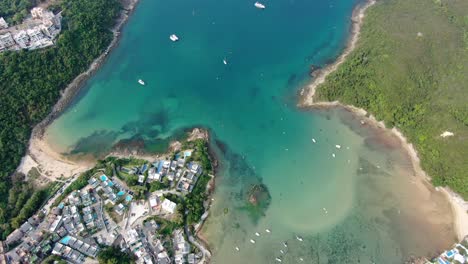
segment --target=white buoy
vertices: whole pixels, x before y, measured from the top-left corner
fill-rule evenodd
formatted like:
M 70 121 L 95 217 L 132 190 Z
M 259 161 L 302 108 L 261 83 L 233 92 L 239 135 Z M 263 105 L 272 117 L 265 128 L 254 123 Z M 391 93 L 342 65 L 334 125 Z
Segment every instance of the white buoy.
M 280 253 L 283 254 L 284 254 L 284 252 L 281 248 Z
M 302 263 L 304 260 L 301 256 L 299 259 Z

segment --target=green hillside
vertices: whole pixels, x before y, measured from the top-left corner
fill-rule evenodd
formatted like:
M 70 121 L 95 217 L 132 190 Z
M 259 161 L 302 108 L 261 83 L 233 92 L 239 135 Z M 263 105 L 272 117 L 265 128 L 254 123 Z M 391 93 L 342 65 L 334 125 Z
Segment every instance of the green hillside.
M 468 200 L 468 1 L 464 0 L 443 1 L 439 0 L 381 0 L 368 10 L 357 47 L 337 71 L 328 76 L 325 83 L 318 87 L 315 101 L 331 101 L 338 100 L 343 103 L 364 108 L 381 120 L 389 127 L 395 126 L 401 130 L 415 146 L 420 155 L 423 169 L 431 176 L 435 185 L 449 186 Z M 452 131 L 456 136 L 444 138 L 439 136 L 445 131 Z

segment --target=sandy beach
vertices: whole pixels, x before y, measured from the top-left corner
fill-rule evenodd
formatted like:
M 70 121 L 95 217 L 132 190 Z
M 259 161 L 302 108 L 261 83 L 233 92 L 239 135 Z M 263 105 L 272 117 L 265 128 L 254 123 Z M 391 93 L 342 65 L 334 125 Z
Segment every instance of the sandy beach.
M 120 31 L 137 5 L 138 0 L 122 0 L 122 11 L 120 16 L 117 20 L 115 26 L 111 29 L 114 35 L 114 38 L 104 52 L 92 62 L 88 70 L 79 75 L 61 92 L 61 96 L 48 116 L 33 128 L 26 154 L 16 171 L 26 174 L 35 166 L 42 176 L 50 180 L 56 180 L 62 177 L 66 178 L 80 173 L 92 167 L 94 162 L 84 160 L 79 162 L 68 160 L 51 148 L 43 137 L 45 130 L 50 123 L 62 113 L 70 103 L 83 85 L 99 68 L 103 63 L 112 49 L 116 47 L 120 38 Z
M 360 30 L 365 17 L 365 11 L 371 6 L 375 4 L 375 0 L 371 0 L 362 6 L 358 8 L 353 12 L 351 34 L 345 49 L 335 62 L 327 66 L 321 70 L 313 81 L 300 91 L 299 107 L 311 109 L 323 109 L 341 107 L 351 112 L 358 117 L 362 119 L 362 122 L 384 129 L 390 130 L 392 134 L 400 140 L 404 149 L 409 155 L 415 175 L 423 179 L 428 183 L 431 183 L 431 179 L 422 169 L 420 165 L 420 160 L 417 152 L 414 147 L 398 129 L 394 128 L 387 128 L 383 122 L 377 120 L 364 109 L 357 108 L 349 105 L 344 105 L 337 101 L 331 102 L 314 102 L 315 91 L 319 85 L 325 82 L 327 76 L 334 71 L 345 61 L 347 57 L 355 48 L 360 34 Z M 457 235 L 458 240 L 461 240 L 468 235 L 468 202 L 464 201 L 459 195 L 455 193 L 447 187 L 436 187 L 435 190 L 439 192 L 443 192 L 446 196 L 452 207 L 453 217 L 454 221 L 453 225 Z

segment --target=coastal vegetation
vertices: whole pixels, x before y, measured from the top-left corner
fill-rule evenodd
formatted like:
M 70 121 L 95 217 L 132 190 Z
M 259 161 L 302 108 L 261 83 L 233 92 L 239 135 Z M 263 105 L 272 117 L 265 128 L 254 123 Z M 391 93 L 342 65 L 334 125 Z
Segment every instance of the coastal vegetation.
M 10 176 L 19 164 L 21 157 L 25 154 L 26 146 L 30 137 L 33 126 L 45 118 L 59 98 L 61 90 L 67 86 L 74 78 L 87 69 L 94 59 L 102 53 L 112 40 L 112 33 L 110 29 L 115 22 L 120 10 L 120 2 L 116 0 L 64 0 L 59 3 L 63 12 L 63 31 L 58 38 L 55 46 L 43 50 L 11 52 L 1 52 L 0 57 L 0 95 L 2 99 L 0 107 L 0 168 L 0 235 L 3 239 L 11 230 L 10 225 L 14 215 L 9 212 L 12 201 L 10 201 L 9 191 L 15 186 Z M 0 10 L 5 10 L 7 18 L 13 12 L 21 12 L 29 7 L 29 2 L 25 0 L 19 1 L 6 0 L 1 3 Z M 25 196 L 42 198 L 43 194 L 31 195 L 32 191 L 24 189 Z
M 30 9 L 34 6 L 36 1 L 32 0 L 4 0 L 0 1 L 0 17 L 3 17 L 7 22 L 12 23 L 18 23 L 22 21 L 24 17 L 26 17 L 28 13 L 29 9 Z
M 12 180 L 10 189 L 8 191 L 7 201 L 5 209 L 0 209 L 0 220 L 3 224 L 1 225 L 0 230 L 2 233 L 2 240 L 5 239 L 6 235 L 13 231 L 14 229 L 18 228 L 41 207 L 45 200 L 57 191 L 61 186 L 61 184 L 57 182 L 50 183 L 43 187 L 37 187 L 32 184 L 32 182 L 26 182 L 24 178 L 25 176 L 19 173 L 12 175 L 11 181 Z
M 383 120 L 388 127 L 395 127 L 402 131 L 409 141 L 414 144 L 420 156 L 423 169 L 432 177 L 434 185 L 449 186 L 468 200 L 468 164 L 466 160 L 468 153 L 468 112 L 467 104 L 468 84 L 468 2 L 463 0 L 445 1 L 435 0 L 431 1 L 417 0 L 412 1 L 396 0 L 379 1 L 368 10 L 356 47 L 338 69 L 327 77 L 325 82 L 317 87 L 314 101 L 336 101 L 366 109 L 379 120 Z M 445 138 L 440 136 L 445 131 L 453 132 L 454 136 Z

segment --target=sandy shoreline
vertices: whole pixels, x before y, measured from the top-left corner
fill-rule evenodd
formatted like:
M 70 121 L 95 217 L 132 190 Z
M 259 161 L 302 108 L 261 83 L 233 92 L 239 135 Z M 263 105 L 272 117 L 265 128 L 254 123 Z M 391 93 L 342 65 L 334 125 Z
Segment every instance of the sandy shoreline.
M 22 159 L 16 171 L 27 174 L 31 168 L 36 167 L 43 176 L 51 180 L 57 179 L 63 177 L 69 177 L 80 173 L 92 167 L 94 162 L 87 161 L 77 162 L 68 160 L 54 150 L 43 138 L 45 130 L 49 124 L 63 112 L 77 94 L 83 85 L 100 67 L 104 62 L 111 50 L 116 47 L 120 38 L 120 31 L 137 5 L 138 0 L 122 0 L 122 11 L 120 17 L 116 20 L 116 24 L 111 30 L 114 36 L 112 41 L 103 53 L 91 63 L 89 69 L 79 75 L 61 92 L 61 96 L 47 117 L 35 126 L 32 131 L 31 136 L 26 154 Z
M 408 154 L 410 158 L 412 166 L 416 175 L 422 178 L 432 186 L 431 179 L 423 170 L 420 165 L 420 160 L 417 152 L 415 148 L 399 130 L 395 128 L 387 128 L 383 122 L 377 120 L 364 109 L 342 104 L 338 101 L 330 102 L 314 102 L 314 97 L 317 87 L 321 84 L 325 82 L 327 76 L 334 71 L 345 61 L 347 57 L 354 49 L 359 38 L 361 27 L 365 17 L 365 11 L 371 6 L 375 4 L 376 0 L 369 0 L 365 5 L 357 7 L 353 13 L 351 35 L 345 48 L 342 54 L 337 58 L 335 62 L 327 66 L 319 72 L 315 79 L 308 85 L 301 90 L 298 106 L 303 108 L 314 109 L 343 108 L 351 112 L 358 117 L 362 118 L 363 121 L 379 128 L 391 130 L 389 131 L 400 140 L 404 149 Z M 452 207 L 454 222 L 453 224 L 458 240 L 461 240 L 468 235 L 468 202 L 447 187 L 436 187 L 435 190 L 443 192 L 446 196 Z

